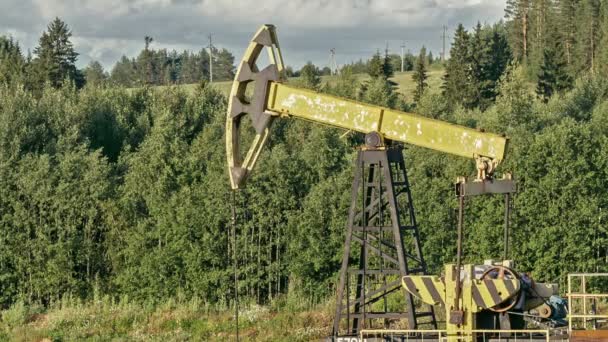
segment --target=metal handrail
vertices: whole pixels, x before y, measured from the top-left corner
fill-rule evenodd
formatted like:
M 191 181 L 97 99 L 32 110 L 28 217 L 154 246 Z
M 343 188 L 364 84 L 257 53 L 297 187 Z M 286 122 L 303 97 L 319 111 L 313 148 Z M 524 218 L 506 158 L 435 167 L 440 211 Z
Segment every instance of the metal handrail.
M 587 278 L 608 277 L 608 273 L 570 273 L 568 276 L 568 291 L 567 295 L 568 299 L 568 332 L 572 334 L 573 319 L 583 319 L 583 327 L 586 328 L 587 321 L 592 321 L 597 319 L 608 318 L 608 314 L 599 314 L 595 313 L 591 314 L 587 314 L 587 299 L 593 299 L 608 298 L 608 294 L 604 293 L 595 294 L 593 293 L 587 293 Z M 573 299 L 582 299 L 582 307 L 583 314 L 574 312 L 573 303 Z M 572 292 L 573 280 L 579 278 L 580 278 L 580 292 Z
M 446 330 L 430 329 L 425 330 L 411 329 L 364 329 L 360 331 L 360 341 L 365 341 L 365 337 L 384 337 L 392 335 L 401 335 L 406 342 L 411 338 L 417 341 L 423 341 L 427 338 L 431 337 L 440 341 L 452 342 L 465 341 L 471 341 L 472 335 L 448 335 Z M 499 341 L 503 339 L 502 334 L 512 334 L 515 336 L 509 337 L 504 337 L 504 341 L 517 341 L 538 340 L 538 336 L 533 335 L 542 335 L 546 341 L 550 341 L 550 334 L 549 330 L 539 329 L 511 329 L 507 330 L 485 329 L 476 329 L 467 331 L 473 334 L 481 334 L 482 342 L 490 338 Z M 488 337 L 489 334 L 498 334 L 498 337 Z M 529 335 L 526 337 L 521 335 Z

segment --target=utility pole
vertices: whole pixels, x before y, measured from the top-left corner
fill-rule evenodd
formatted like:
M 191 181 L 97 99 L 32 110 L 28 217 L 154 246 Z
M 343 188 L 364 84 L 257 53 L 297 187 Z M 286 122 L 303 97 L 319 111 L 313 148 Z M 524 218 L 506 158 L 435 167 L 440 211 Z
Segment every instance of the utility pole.
M 442 62 L 445 62 L 446 58 L 446 47 L 447 29 L 448 29 L 446 25 L 443 25 L 443 32 L 441 37 L 442 39 L 443 48 L 442 49 L 441 58 Z
M 338 67 L 337 64 L 335 57 L 335 48 L 331 48 L 330 51 L 330 58 L 329 63 L 330 73 L 331 75 L 335 75 L 339 73 Z
M 403 74 L 404 70 L 404 57 L 405 41 L 403 41 L 401 47 L 401 71 Z
M 209 42 L 208 48 L 209 56 L 209 82 L 212 83 L 213 81 L 213 55 L 212 51 L 213 47 L 212 39 L 212 35 L 211 34 L 208 36 Z

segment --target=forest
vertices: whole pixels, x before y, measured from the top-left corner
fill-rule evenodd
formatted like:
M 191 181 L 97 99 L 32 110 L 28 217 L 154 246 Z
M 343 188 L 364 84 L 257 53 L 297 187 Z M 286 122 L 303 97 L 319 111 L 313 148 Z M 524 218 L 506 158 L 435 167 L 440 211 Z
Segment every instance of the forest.
M 122 57 L 108 74 L 97 62 L 80 71 L 75 65 L 78 55 L 69 39 L 72 33 L 60 18 L 50 23 L 33 54 L 24 55 L 17 40 L 0 36 L 0 310 L 22 303 L 47 307 L 67 296 L 88 301 L 101 295 L 142 303 L 161 304 L 172 298 L 195 298 L 209 306 L 223 310 L 234 304 L 233 258 L 237 258 L 240 299 L 245 305 L 295 301 L 306 308 L 329 301 L 335 294 L 350 196 L 353 158 L 361 136 L 304 122 L 285 120 L 275 122 L 271 139 L 247 188 L 237 192 L 237 241 L 234 249 L 231 238 L 231 204 L 224 145 L 227 96 L 206 80 L 207 51 L 178 53 L 151 49 L 147 43 L 138 58 Z M 310 63 L 290 75 L 289 83 L 316 90 L 504 134 L 510 138 L 507 157 L 498 172 L 512 171 L 520 189 L 513 203 L 511 246 L 518 268 L 530 272 L 535 279 L 563 284 L 568 271 L 608 271 L 608 195 L 608 2 L 597 0 L 508 0 L 504 21 L 467 28 L 459 24 L 454 33 L 449 59 L 441 63 L 424 49 L 409 61 L 417 91 L 410 97 L 397 92 L 393 76 L 398 69 L 393 55 L 380 53 L 342 68 L 333 84 L 322 82 L 322 69 Z M 405 154 L 425 257 L 433 275 L 455 256 L 456 203 L 452 185 L 457 176 L 474 174 L 474 162 L 408 145 Z M 499 257 L 502 250 L 502 198 L 486 197 L 467 201 L 465 259 L 472 262 Z M 219 50 L 218 55 L 218 79 L 230 80 L 234 73 L 234 58 L 228 50 Z M 445 69 L 442 87 L 429 87 L 425 75 L 432 62 Z M 198 83 L 195 92 L 185 92 L 180 83 Z M 370 76 L 362 82 L 355 76 L 362 71 Z M 160 91 L 155 85 L 173 85 Z

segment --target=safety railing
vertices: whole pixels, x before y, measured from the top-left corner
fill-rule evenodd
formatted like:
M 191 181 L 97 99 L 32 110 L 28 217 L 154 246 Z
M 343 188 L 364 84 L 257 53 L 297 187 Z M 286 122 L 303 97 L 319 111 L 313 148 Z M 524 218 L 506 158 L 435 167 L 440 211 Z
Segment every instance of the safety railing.
M 408 329 L 405 330 L 401 329 L 364 329 L 360 331 L 360 337 L 359 342 L 381 340 L 387 339 L 390 341 L 402 341 L 406 342 L 415 341 L 444 341 L 447 335 L 445 330 L 427 329 L 428 330 Z
M 399 330 L 383 329 L 373 330 L 361 330 L 360 335 L 359 342 L 383 341 L 387 340 L 390 341 L 419 342 L 426 341 L 455 342 L 484 341 L 496 341 L 515 342 L 519 341 L 523 342 L 528 341 L 550 341 L 550 330 L 530 329 L 500 330 L 490 329 L 477 329 L 468 331 L 466 335 L 448 335 L 446 330 Z
M 590 323 L 592 324 L 592 329 L 596 329 L 598 321 L 604 321 L 608 320 L 608 314 L 601 314 L 598 302 L 603 300 L 605 305 L 608 300 L 608 293 L 587 293 L 588 279 L 604 277 L 608 282 L 608 273 L 572 273 L 568 275 L 568 330 L 570 334 L 574 327 L 587 330 Z M 583 323 L 579 326 L 576 326 L 577 323 Z

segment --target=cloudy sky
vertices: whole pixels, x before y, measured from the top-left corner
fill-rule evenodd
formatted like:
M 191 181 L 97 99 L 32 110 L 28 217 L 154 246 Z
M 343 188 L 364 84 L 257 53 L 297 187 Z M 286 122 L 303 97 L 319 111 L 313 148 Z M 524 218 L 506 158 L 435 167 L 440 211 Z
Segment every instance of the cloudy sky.
M 335 48 L 337 63 L 341 64 L 369 56 L 388 43 L 390 50 L 398 53 L 404 40 L 407 49 L 416 52 L 424 44 L 438 56 L 441 46 L 441 26 L 448 25 L 450 34 L 459 22 L 471 27 L 478 21 L 491 24 L 503 18 L 504 0 L 0 0 L 0 34 L 10 35 L 19 40 L 25 50 L 34 48 L 40 35 L 51 20 L 57 16 L 68 23 L 73 32 L 73 42 L 80 55 L 79 66 L 85 65 L 92 59 L 99 61 L 108 69 L 123 55 L 134 56 L 143 48 L 145 35 L 154 37 L 153 47 L 158 48 L 198 50 L 207 44 L 207 36 L 212 33 L 215 46 L 228 48 L 239 59 L 250 38 L 260 24 L 271 23 L 276 25 L 286 64 L 298 67 L 309 60 L 320 66 L 328 65 L 330 48 Z

